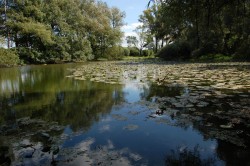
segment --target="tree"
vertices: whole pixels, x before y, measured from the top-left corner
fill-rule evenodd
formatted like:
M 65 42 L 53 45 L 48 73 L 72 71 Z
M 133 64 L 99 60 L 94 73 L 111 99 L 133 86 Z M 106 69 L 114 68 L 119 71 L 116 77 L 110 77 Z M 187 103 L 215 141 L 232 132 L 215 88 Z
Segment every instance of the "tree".
M 150 39 L 147 32 L 145 27 L 143 26 L 138 26 L 135 30 L 135 31 L 138 36 L 138 48 L 140 52 L 140 56 L 142 55 L 142 51 L 144 47 L 145 48 L 150 42 Z
M 244 54 L 248 54 L 245 44 L 249 42 L 249 28 L 250 5 L 250 1 L 244 0 L 221 1 L 209 0 L 194 1 L 186 0 L 182 1 L 172 0 L 167 0 L 163 1 L 158 1 L 152 5 L 148 5 L 148 9 L 146 9 L 140 17 L 140 22 L 149 29 L 149 33 L 155 38 L 155 45 L 157 45 L 159 40 L 165 40 L 167 44 L 170 42 L 187 41 L 191 46 L 196 55 L 209 54 L 214 54 L 218 53 L 228 55 L 236 54 L 240 51 L 242 55 L 242 49 Z
M 64 0 L 34 0 L 30 1 L 18 0 L 2 0 L 0 3 L 1 6 L 0 11 L 3 17 L 0 17 L 1 26 L 0 35 L 15 43 L 15 48 L 17 49 L 20 56 L 24 61 L 34 63 L 54 63 L 58 61 L 75 61 L 93 59 L 93 57 L 98 58 L 104 55 L 107 48 L 120 44 L 123 34 L 121 30 L 125 13 L 114 7 L 112 8 L 108 7 L 106 3 L 95 0 L 70 0 L 72 1 Z
M 138 46 L 138 42 L 139 42 L 135 36 L 127 36 L 126 39 L 128 46 L 129 47 L 137 47 Z

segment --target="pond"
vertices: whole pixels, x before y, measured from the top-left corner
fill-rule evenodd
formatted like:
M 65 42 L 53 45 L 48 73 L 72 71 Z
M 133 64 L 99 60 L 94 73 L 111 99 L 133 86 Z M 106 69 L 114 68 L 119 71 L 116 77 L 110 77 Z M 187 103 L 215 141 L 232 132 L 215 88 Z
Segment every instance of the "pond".
M 75 64 L 28 66 L 13 68 L 0 68 L 0 165 L 148 165 L 174 165 L 178 164 L 205 165 L 250 165 L 250 63 L 194 64 L 186 64 L 166 63 L 155 61 L 137 62 L 93 62 L 82 64 Z

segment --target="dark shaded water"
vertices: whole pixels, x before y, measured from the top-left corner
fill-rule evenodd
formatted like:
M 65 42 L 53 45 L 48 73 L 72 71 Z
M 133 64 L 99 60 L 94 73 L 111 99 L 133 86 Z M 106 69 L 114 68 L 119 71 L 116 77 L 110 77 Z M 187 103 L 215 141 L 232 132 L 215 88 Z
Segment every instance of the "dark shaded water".
M 1 155 L 0 162 L 8 165 L 10 159 L 13 165 L 92 165 L 169 165 L 183 161 L 198 165 L 233 165 L 238 162 L 244 165 L 249 164 L 248 153 L 245 148 L 239 147 L 226 142 L 204 135 L 204 131 L 197 129 L 193 124 L 177 125 L 169 125 L 177 120 L 165 114 L 161 115 L 155 114 L 159 107 L 155 101 L 157 97 L 180 95 L 185 93 L 185 89 L 176 87 L 169 88 L 162 86 L 157 86 L 149 83 L 145 84 L 141 84 L 133 81 L 123 85 L 114 85 L 76 80 L 65 77 L 71 73 L 66 69 L 75 67 L 77 65 L 69 64 L 67 65 L 31 66 L 20 67 L 22 68 L 0 69 L 0 117 L 1 133 L 0 137 Z M 234 159 L 243 158 L 243 161 L 230 161 L 230 155 L 232 150 L 237 151 L 243 151 L 242 156 L 234 157 Z M 55 125 L 52 129 L 48 127 Z M 165 121 L 161 120 L 163 117 Z

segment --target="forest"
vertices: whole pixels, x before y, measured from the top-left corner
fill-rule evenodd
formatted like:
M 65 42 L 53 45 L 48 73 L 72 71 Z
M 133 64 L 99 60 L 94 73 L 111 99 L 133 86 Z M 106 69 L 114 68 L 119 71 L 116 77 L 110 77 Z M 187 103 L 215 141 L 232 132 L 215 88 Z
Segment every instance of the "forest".
M 125 56 L 149 56 L 154 55 L 166 60 L 189 61 L 203 61 L 207 62 L 214 61 L 250 61 L 250 4 L 249 0 L 223 0 L 219 1 L 213 0 L 155 0 L 145 1 L 146 6 L 138 21 L 142 23 L 135 31 L 138 36 L 126 36 L 128 47 L 121 47 L 124 35 L 121 28 L 124 24 L 125 13 L 115 7 L 109 7 L 105 2 L 94 0 L 0 0 L 1 23 L 0 36 L 2 42 L 6 41 L 8 49 L 0 48 L 0 61 L 2 64 L 29 63 L 54 63 L 83 61 L 104 58 L 111 60 L 121 59 Z
M 1 49 L 2 54 L 6 55 L 6 60 L 13 56 L 13 54 L 17 54 L 18 58 L 11 58 L 13 62 L 18 61 L 19 58 L 26 63 L 53 63 L 63 61 L 82 61 L 96 59 L 106 54 L 112 50 L 120 50 L 119 46 L 123 35 L 121 31 L 125 14 L 115 7 L 109 8 L 107 4 L 101 1 L 89 0 L 7 0 L 0 1 L 2 18 L 0 18 L 1 26 L 0 36 L 7 39 L 7 47 L 10 48 L 11 52 Z M 111 58 L 116 59 L 116 57 Z
M 202 59 L 207 60 L 212 59 L 225 61 L 229 60 L 244 61 L 250 60 L 250 52 L 249 48 L 250 44 L 250 0 L 222 0 L 218 1 L 214 0 L 157 0 L 159 1 L 150 0 L 148 6 L 151 6 L 140 16 L 139 21 L 144 24 L 139 28 L 140 32 L 145 32 L 145 41 L 154 42 L 153 46 L 160 57 L 162 57 L 167 60 L 173 60 Z

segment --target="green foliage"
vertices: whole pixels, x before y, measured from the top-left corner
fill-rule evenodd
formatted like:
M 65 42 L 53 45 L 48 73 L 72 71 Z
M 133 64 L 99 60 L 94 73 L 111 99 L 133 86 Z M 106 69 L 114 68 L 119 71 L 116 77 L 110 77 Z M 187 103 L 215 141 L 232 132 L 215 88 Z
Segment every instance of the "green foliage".
M 235 55 L 236 59 L 242 57 L 241 59 L 247 61 L 249 60 L 249 54 L 246 43 L 249 43 L 250 25 L 250 3 L 247 1 L 238 1 L 234 0 L 230 1 L 213 1 L 209 0 L 193 1 L 186 0 L 180 1 L 174 0 L 172 1 L 162 1 L 153 5 L 143 12 L 139 21 L 146 27 L 149 34 L 154 37 L 156 52 L 159 47 L 159 41 L 164 41 L 167 45 L 170 43 L 182 40 L 188 42 L 193 50 L 192 57 L 198 58 L 204 55 L 211 54 Z M 175 46 L 169 46 L 169 52 L 175 52 Z
M 127 43 L 129 47 L 137 47 L 138 43 L 139 42 L 135 36 L 127 36 L 126 39 Z
M 153 56 L 154 54 L 153 50 L 143 50 L 142 53 L 143 56 Z
M 11 66 L 19 64 L 20 62 L 19 58 L 15 51 L 7 49 L 1 48 L 0 49 L 0 66 Z
M 130 49 L 129 48 L 125 48 L 124 46 L 123 50 L 124 48 L 124 56 L 129 56 L 130 54 Z
M 191 52 L 193 58 L 198 58 L 204 55 L 211 54 L 216 54 L 217 50 L 216 52 L 216 49 L 214 45 L 216 44 L 210 43 L 205 43 L 204 45 L 197 49 L 193 51 L 192 50 L 192 54 Z
M 106 49 L 104 56 L 106 58 L 109 60 L 113 59 L 118 60 L 122 59 L 125 54 L 124 48 L 120 46 L 112 46 L 114 47 L 110 47 Z
M 77 42 L 76 42 L 74 46 L 75 51 L 76 50 L 73 54 L 71 58 L 76 61 L 83 61 L 90 60 L 94 59 L 94 56 L 92 54 L 92 50 L 90 44 L 88 40 L 81 40 Z
M 232 56 L 228 56 L 221 54 L 206 54 L 208 55 L 203 55 L 198 58 L 193 60 L 193 61 L 204 62 L 228 62 L 232 61 Z
M 139 56 L 140 54 L 140 52 L 138 48 L 136 47 L 129 47 L 130 52 L 130 56 Z
M 250 61 L 250 47 L 249 49 L 250 43 L 250 38 L 249 36 L 248 40 L 247 40 L 239 47 L 238 48 L 233 58 L 235 61 Z
M 157 55 L 158 56 L 166 60 L 186 60 L 190 58 L 191 50 L 190 46 L 187 42 L 181 41 L 177 41 L 177 42 L 167 45 L 160 50 Z
M 34 63 L 32 64 L 41 63 L 45 63 L 46 61 L 45 57 L 42 54 L 42 53 L 36 50 L 24 47 L 19 47 L 17 51 L 20 58 L 21 59 L 25 62 L 23 63 Z
M 74 0 L 70 1 L 66 0 L 59 0 L 39 1 L 41 0 L 23 1 L 18 0 L 12 2 L 7 8 L 7 12 L 2 14 L 0 21 L 1 25 L 3 25 L 0 31 L 0 37 L 7 38 L 15 44 L 21 59 L 28 63 L 55 63 L 59 61 L 81 61 L 90 60 L 103 56 L 106 49 L 117 45 L 120 45 L 123 34 L 120 28 L 124 25 L 123 18 L 125 17 L 125 13 L 114 7 L 109 8 L 106 3 L 96 0 L 83 0 L 85 1 Z M 6 15 L 7 20 L 4 19 Z

